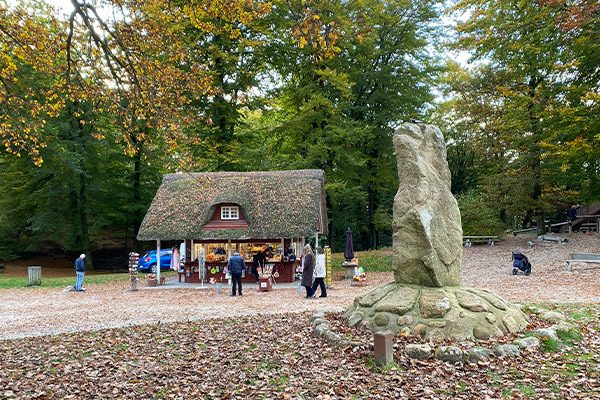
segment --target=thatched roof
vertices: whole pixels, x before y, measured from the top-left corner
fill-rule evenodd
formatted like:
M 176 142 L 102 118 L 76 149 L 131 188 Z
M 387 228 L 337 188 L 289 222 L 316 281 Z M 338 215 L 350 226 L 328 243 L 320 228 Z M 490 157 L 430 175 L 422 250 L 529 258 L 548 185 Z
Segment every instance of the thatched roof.
M 138 240 L 180 240 L 187 239 L 210 240 L 221 240 L 272 239 L 313 236 L 316 232 L 327 233 L 327 219 L 324 189 L 324 174 L 322 170 L 292 170 L 290 171 L 191 173 L 166 175 L 141 225 L 138 235 Z M 248 228 L 239 229 L 207 230 L 203 228 L 210 220 L 217 204 L 236 203 L 242 208 L 248 221 Z

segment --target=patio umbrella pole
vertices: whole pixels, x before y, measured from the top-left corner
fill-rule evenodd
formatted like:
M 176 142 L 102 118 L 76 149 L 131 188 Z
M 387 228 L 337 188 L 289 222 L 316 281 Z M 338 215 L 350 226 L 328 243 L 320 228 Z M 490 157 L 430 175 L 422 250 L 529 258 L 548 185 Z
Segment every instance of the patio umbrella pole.
M 160 276 L 161 264 L 160 259 L 161 259 L 160 255 L 161 247 L 161 242 L 159 238 L 157 241 L 157 250 L 156 255 L 157 255 L 156 259 L 157 259 L 156 269 L 156 273 L 157 285 L 160 285 Z

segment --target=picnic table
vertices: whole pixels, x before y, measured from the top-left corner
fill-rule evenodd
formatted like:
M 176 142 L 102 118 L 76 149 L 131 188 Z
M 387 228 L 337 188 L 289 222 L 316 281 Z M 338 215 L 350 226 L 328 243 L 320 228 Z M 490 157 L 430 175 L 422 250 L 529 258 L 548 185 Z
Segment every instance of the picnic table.
M 498 236 L 488 235 L 490 236 L 483 235 L 479 235 L 481 236 L 463 236 L 463 245 L 466 247 L 470 247 L 474 243 L 486 243 L 490 246 L 494 246 L 496 242 L 500 240 Z
M 570 253 L 569 258 L 566 262 L 568 270 L 572 272 L 572 263 L 600 263 L 600 254 L 586 253 Z

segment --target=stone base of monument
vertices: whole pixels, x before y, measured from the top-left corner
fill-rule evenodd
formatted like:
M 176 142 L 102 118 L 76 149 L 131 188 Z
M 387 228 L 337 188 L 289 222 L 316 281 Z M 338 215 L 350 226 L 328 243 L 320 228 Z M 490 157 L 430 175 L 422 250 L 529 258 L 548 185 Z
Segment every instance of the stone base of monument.
M 354 275 L 359 264 L 346 261 L 342 264 L 345 270 L 344 278 L 347 279 L 351 279 Z
M 345 312 L 344 316 L 351 326 L 361 327 L 377 332 L 389 330 L 406 334 L 418 335 L 428 340 L 437 341 L 448 339 L 460 341 L 477 339 L 482 340 L 520 331 L 528 325 L 528 318 L 520 309 L 489 291 L 460 286 L 450 286 L 440 288 L 390 283 L 356 298 L 353 305 Z

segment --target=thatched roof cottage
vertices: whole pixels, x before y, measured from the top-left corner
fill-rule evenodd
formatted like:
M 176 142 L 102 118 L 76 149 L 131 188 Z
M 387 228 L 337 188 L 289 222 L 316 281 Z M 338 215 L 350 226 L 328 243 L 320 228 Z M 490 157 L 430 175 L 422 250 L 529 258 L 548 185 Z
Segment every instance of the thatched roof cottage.
M 186 244 L 186 261 L 190 262 L 196 259 L 200 251 L 207 255 L 206 262 L 223 261 L 223 257 L 215 257 L 214 252 L 230 254 L 236 250 L 251 260 L 253 252 L 260 248 L 268 248 L 273 262 L 284 262 L 288 252 L 298 253 L 306 237 L 327 233 L 327 216 L 324 187 L 324 174 L 322 170 L 292 170 L 286 171 L 251 172 L 181 173 L 166 175 L 141 225 L 137 240 L 156 240 L 159 249 L 161 240 L 184 240 Z

